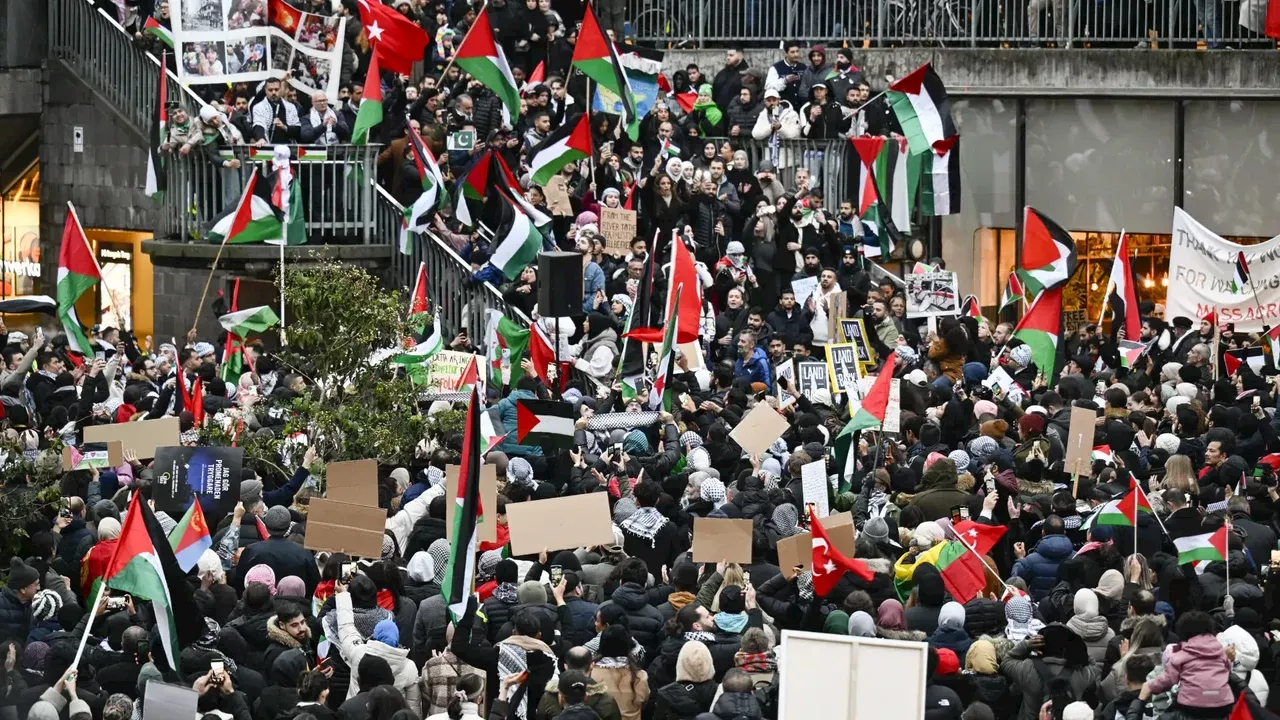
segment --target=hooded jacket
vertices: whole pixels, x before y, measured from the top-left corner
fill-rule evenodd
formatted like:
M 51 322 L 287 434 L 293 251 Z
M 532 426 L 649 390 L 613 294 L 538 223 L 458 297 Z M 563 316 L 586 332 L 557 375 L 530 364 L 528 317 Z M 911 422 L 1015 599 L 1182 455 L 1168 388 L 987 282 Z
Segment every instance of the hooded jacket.
M 1012 574 L 1027 581 L 1029 590 L 1033 600 L 1037 602 L 1047 597 L 1057 582 L 1058 566 L 1073 555 L 1074 549 L 1069 539 L 1064 535 L 1055 534 L 1042 537 L 1033 552 L 1015 562 Z
M 918 492 L 912 499 L 910 504 L 919 507 L 924 514 L 926 521 L 950 516 L 952 507 L 965 504 L 968 496 L 956 488 L 957 474 L 955 463 L 949 458 L 944 458 L 933 463 L 923 474 Z
M 347 697 L 348 701 L 359 693 L 359 679 L 358 670 L 361 659 L 368 653 L 386 660 L 390 666 L 395 680 L 395 687 L 403 693 L 410 708 L 420 708 L 419 672 L 407 649 L 392 647 L 377 640 L 363 641 L 355 628 L 352 602 L 350 593 L 341 593 L 335 596 L 338 632 L 343 660 L 351 667 L 351 676 Z
M 1196 636 L 1176 647 L 1165 663 L 1161 674 L 1148 682 L 1152 695 L 1168 692 L 1176 683 L 1179 687 L 1176 701 L 1181 705 L 1200 708 L 1218 708 L 1232 705 L 1234 698 L 1228 682 L 1233 665 L 1227 658 L 1222 645 L 1216 637 L 1207 634 Z
M 596 713 L 600 720 L 621 720 L 622 717 L 616 701 L 610 694 L 608 686 L 602 682 L 595 682 L 587 688 L 586 695 L 583 705 Z M 558 678 L 548 682 L 538 706 L 536 716 L 538 720 L 561 717 L 564 708 L 560 703 L 558 695 Z M 647 686 L 645 691 L 647 696 Z
M 1261 705 L 1266 706 L 1269 696 L 1269 685 L 1263 674 L 1256 669 L 1260 656 L 1257 640 L 1245 629 L 1237 625 L 1233 625 L 1217 635 L 1218 640 L 1224 647 L 1233 646 L 1235 650 L 1235 656 L 1232 666 L 1232 671 L 1237 677 L 1246 681 Z
M 713 679 L 699 682 L 676 681 L 657 691 L 653 720 L 695 720 L 699 714 L 710 709 L 717 687 Z
M 624 583 L 613 592 L 609 600 L 600 606 L 617 605 L 627 612 L 629 629 L 633 637 L 645 650 L 645 657 L 652 657 L 661 641 L 664 619 L 655 607 L 648 604 L 648 595 L 646 589 L 635 583 Z

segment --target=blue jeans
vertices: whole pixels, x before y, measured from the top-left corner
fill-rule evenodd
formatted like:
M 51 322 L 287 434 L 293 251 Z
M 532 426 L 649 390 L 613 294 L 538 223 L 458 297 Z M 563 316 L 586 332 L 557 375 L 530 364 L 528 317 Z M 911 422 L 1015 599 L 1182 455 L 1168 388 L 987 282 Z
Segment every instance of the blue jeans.
M 1213 49 L 1221 45 L 1221 34 L 1219 16 L 1220 10 L 1218 6 L 1219 0 L 1193 0 L 1197 21 L 1203 28 L 1204 35 L 1207 45 Z

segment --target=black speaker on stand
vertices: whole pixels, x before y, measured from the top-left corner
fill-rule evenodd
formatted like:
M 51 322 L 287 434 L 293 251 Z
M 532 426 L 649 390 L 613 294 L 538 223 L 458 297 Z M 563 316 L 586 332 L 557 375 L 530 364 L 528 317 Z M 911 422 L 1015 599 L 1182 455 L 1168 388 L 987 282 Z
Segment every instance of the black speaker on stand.
M 538 258 L 538 314 L 544 317 L 574 317 L 582 315 L 583 285 L 583 257 L 581 253 L 552 251 L 539 253 Z

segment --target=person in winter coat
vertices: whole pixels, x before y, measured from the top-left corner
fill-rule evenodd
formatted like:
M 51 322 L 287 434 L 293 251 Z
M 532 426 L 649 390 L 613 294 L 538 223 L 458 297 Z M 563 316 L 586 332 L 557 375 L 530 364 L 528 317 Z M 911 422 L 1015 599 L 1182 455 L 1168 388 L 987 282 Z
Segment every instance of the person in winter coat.
M 245 583 L 245 575 L 254 567 L 261 564 L 269 566 L 277 578 L 296 576 L 304 580 L 308 593 L 313 592 L 319 582 L 319 573 L 313 554 L 298 544 L 286 538 L 292 523 L 292 517 L 288 509 L 279 505 L 269 508 L 261 519 L 270 537 L 245 548 L 236 564 L 236 571 L 231 584 L 238 590 L 243 590 Z
M 455 655 L 463 662 L 487 672 L 486 687 L 491 700 L 508 678 L 527 672 L 528 678 L 512 699 L 514 705 L 521 706 L 526 717 L 538 708 L 547 685 L 556 674 L 556 656 L 548 644 L 541 639 L 542 626 L 532 613 L 517 613 L 512 622 L 514 634 L 494 646 L 484 645 L 484 638 L 473 631 L 479 604 L 473 596 L 468 601 L 466 612 L 458 623 L 451 646 Z
M 809 91 L 809 101 L 800 108 L 799 114 L 802 132 L 807 139 L 825 139 L 837 137 L 848 128 L 848 123 L 840 109 L 839 104 L 833 100 L 827 84 L 821 80 L 813 84 Z
M 1145 684 L 1143 692 L 1153 696 L 1163 693 L 1178 685 L 1176 700 L 1170 710 L 1186 709 L 1189 713 L 1203 715 L 1208 711 L 1221 711 L 1224 716 L 1234 702 L 1234 697 L 1229 684 L 1232 670 L 1232 660 L 1213 632 L 1215 623 L 1207 613 L 1193 610 L 1186 613 L 1177 620 L 1176 632 L 1183 642 L 1174 646 L 1159 675 Z
M 0 642 L 11 640 L 21 643 L 25 643 L 29 633 L 31 621 L 31 602 L 40 589 L 40 580 L 38 571 L 25 563 L 19 557 L 12 557 L 6 586 L 0 589 Z
M 710 709 L 717 688 L 714 679 L 714 668 L 711 655 L 705 644 L 697 640 L 689 640 L 680 650 L 676 667 L 676 681 L 657 690 L 653 720 L 686 720 Z
M 1098 595 L 1091 589 L 1080 589 L 1074 595 L 1074 615 L 1066 621 L 1066 626 L 1086 643 L 1091 660 L 1096 663 L 1101 663 L 1105 656 L 1108 644 L 1115 633 L 1110 627 L 1105 617 L 1098 614 Z
M 743 87 L 738 92 L 731 102 L 727 103 L 726 118 L 726 123 L 730 137 L 750 137 L 762 107 L 752 89 Z
M 925 695 L 925 707 L 924 720 L 961 720 L 964 707 L 958 694 L 950 687 L 937 682 L 940 662 L 938 649 L 931 646 L 928 650 L 928 658 L 927 683 Z M 956 660 L 952 659 L 953 665 Z
M 1043 523 L 1044 533 L 1031 554 L 1027 555 L 1020 542 L 1015 544 L 1014 549 L 1019 558 L 1013 565 L 1012 575 L 1024 579 L 1027 583 L 1032 600 L 1037 602 L 1047 597 L 1057 582 L 1058 566 L 1073 555 L 1074 548 L 1065 531 L 1061 518 L 1052 515 Z
M 935 520 L 939 518 L 950 517 L 952 508 L 967 503 L 968 494 L 957 489 L 957 471 L 955 462 L 948 457 L 933 462 L 924 472 L 916 495 L 912 498 L 910 505 L 919 507 L 923 512 L 926 520 Z
M 1049 698 L 1051 682 L 1046 684 L 1042 678 L 1065 680 L 1072 698 L 1082 698 L 1097 683 L 1100 668 L 1090 661 L 1087 648 L 1082 640 L 1063 625 L 1055 623 L 1044 628 L 1043 632 L 1017 644 L 1007 653 L 1000 665 L 1001 673 L 1022 691 L 1022 701 L 1017 720 L 1036 720 L 1042 705 Z M 1039 657 L 1032 657 L 1033 651 L 1039 651 Z
M 905 614 L 907 629 L 923 632 L 928 636 L 932 635 L 937 631 L 942 608 L 945 602 L 945 586 L 941 576 L 935 566 L 928 564 L 920 564 L 911 577 L 915 586 Z M 961 615 L 960 626 L 963 627 L 963 616 Z
M 1130 663 L 1144 661 L 1148 672 L 1162 663 L 1162 654 L 1165 646 L 1163 622 L 1158 623 L 1148 617 L 1143 617 L 1126 626 L 1129 637 L 1121 641 L 1121 647 L 1125 650 L 1112 666 L 1109 674 L 1099 683 L 1098 694 L 1101 702 L 1110 702 L 1123 696 L 1127 688 L 1133 689 L 1126 679 L 1129 675 L 1127 668 Z M 1138 682 L 1138 688 L 1148 677 L 1144 672 Z M 1123 708 L 1128 706 L 1122 702 L 1119 707 Z M 1163 616 L 1151 616 L 1158 617 L 1163 621 Z
M 616 606 L 625 612 L 628 629 L 636 641 L 645 651 L 645 657 L 652 657 L 660 643 L 665 620 L 657 609 L 648 603 L 648 592 L 646 588 L 649 573 L 644 563 L 635 558 L 628 558 L 617 568 L 616 573 L 622 584 L 615 589 L 609 600 L 601 604 L 600 612 L 608 614 L 610 606 Z M 597 620 L 598 627 L 604 624 Z
M 966 656 L 973 641 L 964 629 L 965 617 L 965 611 L 963 606 L 955 602 L 947 602 L 941 609 L 938 616 L 938 625 L 936 631 L 929 637 L 927 641 L 931 647 L 936 649 L 941 648 L 952 650 L 959 659 Z
M 541 447 L 536 445 L 521 445 L 516 440 L 516 434 L 510 431 L 517 427 L 517 401 L 536 399 L 537 376 L 523 375 L 517 382 L 517 388 L 511 391 L 508 396 L 497 403 L 496 408 L 501 417 L 504 429 L 508 431 L 506 438 L 497 448 L 510 457 L 517 456 L 539 456 L 543 454 Z
M 497 584 L 491 596 L 484 600 L 482 609 L 487 629 L 487 634 L 490 642 L 496 642 L 500 631 L 511 619 L 519 604 L 518 591 L 519 569 L 515 562 L 509 558 L 498 561 L 493 571 Z
M 794 139 L 800 137 L 802 130 L 799 116 L 790 104 L 781 100 L 778 91 L 773 89 L 766 89 L 764 97 L 764 106 L 757 118 L 751 133 L 756 140 L 765 140 L 776 136 L 783 139 Z
M 626 628 L 620 625 L 613 625 L 603 631 L 600 638 L 598 657 L 591 668 L 590 675 L 592 679 L 605 685 L 617 704 L 622 720 L 639 720 L 648 701 L 650 691 L 647 673 L 640 668 L 632 653 L 632 639 Z
M 672 566 L 677 555 L 687 549 L 687 535 L 655 507 L 662 495 L 662 485 L 647 479 L 634 486 L 633 493 L 638 509 L 617 524 L 622 532 L 624 550 L 628 556 L 641 559 L 645 564 L 650 575 L 661 577 L 662 566 Z
M 995 718 L 1011 718 L 1017 707 L 1018 698 L 1011 693 L 1009 681 L 1000 674 L 996 646 L 988 639 L 979 639 L 973 642 L 965 656 L 963 676 L 967 684 L 967 691 L 959 693 L 966 706 L 975 701 L 984 703 L 992 708 Z
M 1266 706 L 1269 698 L 1269 685 L 1262 672 L 1256 670 L 1260 657 L 1257 641 L 1248 631 L 1238 625 L 1233 625 L 1216 636 L 1232 662 L 1232 672 L 1240 679 L 1245 681 L 1256 697 L 1261 705 Z
M 697 720 L 760 720 L 763 716 L 761 704 L 754 691 L 755 687 L 750 674 L 738 669 L 733 669 L 726 674 L 710 711 L 697 715 Z
M 395 679 L 394 686 L 404 694 L 406 702 L 417 712 L 421 705 L 418 669 L 409 657 L 409 651 L 399 647 L 399 631 L 394 621 L 384 620 L 377 623 L 370 639 L 363 642 L 355 627 L 351 595 L 344 584 L 338 583 L 335 587 L 335 601 L 339 642 L 343 659 L 352 670 L 351 682 L 347 694 L 348 700 L 358 695 L 360 661 L 367 655 L 384 659 L 390 666 Z

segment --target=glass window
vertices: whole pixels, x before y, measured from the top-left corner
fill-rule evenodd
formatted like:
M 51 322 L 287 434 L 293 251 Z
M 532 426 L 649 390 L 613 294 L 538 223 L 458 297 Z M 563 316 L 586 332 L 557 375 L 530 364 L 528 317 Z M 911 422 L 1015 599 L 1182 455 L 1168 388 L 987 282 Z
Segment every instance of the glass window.
M 1185 112 L 1185 163 L 1183 208 L 1203 224 L 1221 235 L 1274 236 L 1280 226 L 1280 186 L 1275 181 L 1275 171 L 1280 145 L 1280 138 L 1270 137 L 1270 131 L 1280 128 L 1280 102 L 1243 100 L 1239 101 L 1188 101 Z

